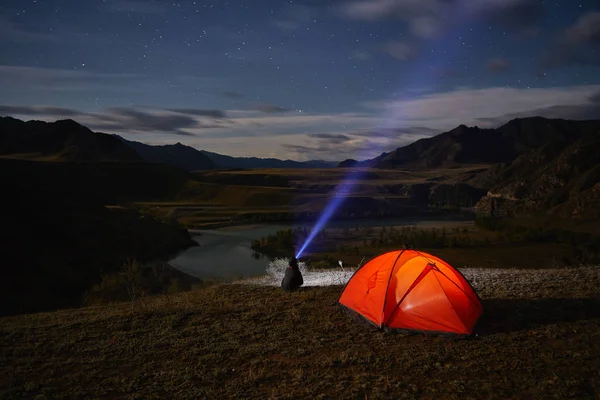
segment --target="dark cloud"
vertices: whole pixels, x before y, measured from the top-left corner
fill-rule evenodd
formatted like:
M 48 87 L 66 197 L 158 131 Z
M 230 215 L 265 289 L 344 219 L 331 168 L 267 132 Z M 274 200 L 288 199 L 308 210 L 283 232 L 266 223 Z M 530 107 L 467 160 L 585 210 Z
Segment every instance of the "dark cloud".
M 383 51 L 394 58 L 403 61 L 409 60 L 413 58 L 417 55 L 417 50 L 415 46 L 404 42 L 398 41 L 390 42 L 383 45 L 382 48 Z
M 306 24 L 311 23 L 318 15 L 318 9 L 315 7 L 299 4 L 290 3 L 284 6 L 278 18 L 273 21 L 273 24 L 283 30 L 295 30 Z
M 596 66 L 600 65 L 600 53 L 592 53 L 578 46 L 567 45 L 561 44 L 553 49 L 543 57 L 538 73 L 544 72 L 549 70 L 576 65 L 583 66 Z
M 565 32 L 565 37 L 567 41 L 577 44 L 600 44 L 600 12 L 589 12 L 589 13 L 582 15 L 573 26 L 569 27 Z
M 0 41 L 8 40 L 7 41 L 23 43 L 42 42 L 47 42 L 60 43 L 61 41 L 58 36 L 52 33 L 31 30 L 26 28 L 22 25 L 8 19 L 4 16 L 0 15 Z
M 493 5 L 489 5 L 489 10 L 484 11 L 484 14 L 491 23 L 496 23 L 521 30 L 530 26 L 538 22 L 544 11 L 544 7 L 542 2 L 538 0 L 512 0 L 510 1 L 499 1 L 493 2 Z
M 101 5 L 101 9 L 109 11 L 119 12 L 147 14 L 161 14 L 167 11 L 167 5 L 155 2 L 144 0 L 104 0 Z
M 352 140 L 352 138 L 344 134 L 338 134 L 318 133 L 308 134 L 309 137 L 332 143 L 341 143 L 346 142 Z
M 262 103 L 258 103 L 260 104 L 255 104 L 251 106 L 252 109 L 258 111 L 265 113 L 281 113 L 286 112 L 292 110 L 279 106 L 270 104 Z
M 440 33 L 452 20 L 449 16 L 459 12 L 463 15 L 481 19 L 491 24 L 499 24 L 519 30 L 527 29 L 539 21 L 544 11 L 542 3 L 538 0 L 512 0 L 484 1 L 462 0 L 429 0 L 425 1 L 405 0 L 355 0 L 345 3 L 337 9 L 338 14 L 346 18 L 373 22 L 385 19 L 397 19 L 406 22 L 413 36 L 425 39 L 433 37 Z
M 357 50 L 353 52 L 351 57 L 354 59 L 363 61 L 367 61 L 371 59 L 371 55 L 370 53 L 366 51 Z
M 446 66 L 437 66 L 433 68 L 433 72 L 437 78 L 443 79 L 450 78 L 454 78 L 460 76 L 461 74 L 457 68 Z
M 367 137 L 372 139 L 381 138 L 393 138 L 400 135 L 420 135 L 427 136 L 438 133 L 440 132 L 438 130 L 426 127 L 403 127 L 401 128 L 383 129 L 363 131 L 350 133 L 352 136 Z
M 326 141 L 319 141 L 316 143 L 296 144 L 284 144 L 280 145 L 286 150 L 306 154 L 312 154 L 317 157 L 338 158 L 345 158 L 342 154 L 354 154 L 359 152 L 365 148 L 365 143 L 358 144 L 350 143 L 333 143 Z
M 234 122 L 226 119 L 224 112 L 219 110 L 203 109 L 183 109 L 140 111 L 137 107 L 116 107 L 107 109 L 101 112 L 87 113 L 72 109 L 47 106 L 16 106 L 0 105 L 0 115 L 17 115 L 44 116 L 50 118 L 68 117 L 81 120 L 79 122 L 95 130 L 130 132 L 157 132 L 191 136 L 196 136 L 185 129 L 206 129 L 221 128 Z M 198 117 L 209 117 L 211 120 L 203 120 Z M 169 110 L 169 114 L 164 112 Z
M 186 129 L 203 127 L 195 118 L 185 115 L 162 115 L 144 112 L 131 108 L 124 108 L 118 107 L 109 109 L 106 114 L 102 114 L 102 118 L 108 118 L 113 129 L 124 131 L 139 131 L 144 130 L 150 132 L 155 132 L 170 133 L 180 135 L 193 135 L 183 130 Z
M 507 72 L 510 68 L 510 63 L 504 58 L 503 58 L 497 57 L 499 58 L 494 58 L 487 61 L 486 67 L 488 71 L 496 73 L 502 73 Z
M 360 158 L 367 158 L 371 156 L 365 153 L 365 149 L 370 149 L 379 154 L 376 149 L 381 145 L 373 146 L 373 139 L 388 139 L 385 148 L 386 151 L 409 144 L 423 137 L 428 137 L 440 132 L 438 130 L 425 127 L 402 127 L 404 128 L 384 129 L 343 133 L 317 133 L 307 134 L 308 138 L 301 143 L 287 144 L 281 145 L 285 150 L 320 157 L 331 159 L 341 159 L 351 157 L 351 155 L 361 154 Z M 374 156 L 377 154 L 370 154 Z
M 176 109 L 168 109 L 166 110 L 181 114 L 185 114 L 197 116 L 202 116 L 214 118 L 226 118 L 226 115 L 224 111 L 216 109 L 182 109 L 178 108 Z
M 600 91 L 597 92 L 590 96 L 588 100 L 592 103 L 595 104 L 600 104 Z
M 283 144 L 280 146 L 287 150 L 302 153 L 310 153 L 319 152 L 323 151 L 315 147 L 311 146 L 300 145 L 294 144 Z
M 590 12 L 580 16 L 576 22 L 555 39 L 554 44 L 542 59 L 539 68 L 542 71 L 575 65 L 592 66 L 596 66 L 600 65 L 600 12 Z
M 220 93 L 222 94 L 221 95 L 227 98 L 234 99 L 243 99 L 245 96 L 241 93 L 233 91 L 224 91 Z
M 498 127 L 515 118 L 524 118 L 537 116 L 552 119 L 589 120 L 596 119 L 600 119 L 600 102 L 595 103 L 591 103 L 574 106 L 572 105 L 560 105 L 541 108 L 523 112 L 503 114 L 497 117 L 485 118 L 477 118 L 477 120 L 483 123 L 484 127 Z
M 12 106 L 0 105 L 0 114 L 7 115 L 19 115 L 40 116 L 49 115 L 47 116 L 74 117 L 84 115 L 84 113 L 72 109 L 48 106 Z

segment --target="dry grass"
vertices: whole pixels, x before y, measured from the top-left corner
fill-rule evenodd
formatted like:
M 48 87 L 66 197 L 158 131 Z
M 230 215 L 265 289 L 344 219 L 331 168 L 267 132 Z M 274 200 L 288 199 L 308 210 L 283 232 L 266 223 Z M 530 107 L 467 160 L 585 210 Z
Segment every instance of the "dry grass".
M 600 394 L 600 299 L 597 292 L 600 276 L 598 268 L 534 272 L 512 271 L 488 271 L 478 277 L 469 274 L 484 301 L 485 313 L 480 325 L 480 335 L 471 341 L 419 335 L 382 334 L 349 318 L 336 307 L 341 287 L 308 288 L 297 293 L 283 293 L 279 288 L 242 285 L 221 285 L 171 296 L 143 300 L 133 306 L 126 304 L 0 319 L 0 346 L 1 352 L 0 397 L 7 399 L 26 398 L 196 399 L 237 398 L 259 399 L 272 398 L 370 398 L 521 398 L 538 399 L 561 398 L 597 398 Z

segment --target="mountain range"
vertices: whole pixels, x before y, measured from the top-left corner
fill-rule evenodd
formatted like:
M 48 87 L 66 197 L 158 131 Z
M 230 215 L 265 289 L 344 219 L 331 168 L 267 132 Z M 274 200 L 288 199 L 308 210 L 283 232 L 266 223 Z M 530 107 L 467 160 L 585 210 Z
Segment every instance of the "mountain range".
M 165 163 L 173 165 L 189 171 L 210 169 L 261 168 L 331 168 L 336 166 L 336 162 L 317 160 L 306 161 L 282 160 L 274 158 L 242 157 L 234 157 L 220 154 L 204 150 L 198 150 L 193 147 L 178 143 L 171 145 L 150 145 L 134 141 L 127 140 L 117 135 L 115 135 L 136 151 L 142 158 L 148 161 Z
M 111 135 L 96 133 L 72 120 L 61 120 L 51 123 L 31 120 L 26 122 L 10 117 L 0 117 L 0 156 L 10 155 L 15 158 L 22 158 L 49 161 L 141 161 L 142 159 L 132 148 L 125 146 L 118 140 Z
M 575 121 L 559 119 L 549 119 L 538 117 L 514 119 L 496 129 L 482 129 L 476 126 L 472 127 L 461 125 L 451 130 L 432 137 L 420 139 L 406 146 L 384 153 L 377 157 L 363 161 L 345 160 L 337 166 L 368 166 L 378 168 L 442 168 L 451 167 L 463 164 L 492 164 L 510 162 L 514 160 L 525 151 L 538 148 L 548 143 L 568 142 L 576 139 L 582 135 L 594 132 L 598 127 L 598 121 Z
M 462 165 L 485 165 L 485 168 L 475 169 L 476 173 L 468 175 L 462 183 L 464 188 L 471 187 L 482 190 L 487 194 L 473 200 L 476 211 L 504 215 L 528 214 L 542 211 L 569 217 L 600 218 L 600 120 L 579 121 L 532 117 L 514 119 L 495 129 L 484 129 L 462 125 L 433 137 L 421 139 L 411 144 L 363 161 L 349 159 L 339 163 L 337 167 L 367 167 L 385 169 L 409 168 L 436 169 L 440 170 L 458 167 Z
M 95 132 L 70 119 L 50 123 L 42 121 L 24 121 L 10 117 L 0 117 L 0 156 L 9 154 L 14 157 L 50 161 L 145 161 L 169 164 L 188 171 L 212 169 L 255 168 L 331 168 L 336 166 L 336 162 L 318 160 L 306 161 L 282 160 L 274 158 L 242 157 L 234 157 L 198 149 L 178 143 L 171 145 L 150 145 L 125 139 L 117 135 Z
M 507 214 L 516 214 L 544 210 L 567 216 L 600 216 L 600 164 L 600 120 L 579 121 L 533 117 L 514 119 L 495 129 L 486 129 L 461 125 L 447 132 L 424 139 L 364 161 L 348 160 L 338 163 L 338 167 L 358 166 L 385 169 L 409 168 L 442 170 L 467 165 L 480 165 L 460 185 L 477 189 L 474 193 L 486 193 L 483 197 L 471 199 L 476 209 L 483 212 Z M 153 146 L 125 139 L 120 136 L 96 133 L 72 120 L 63 120 L 50 123 L 35 121 L 24 122 L 10 117 L 0 118 L 0 156 L 51 161 L 145 161 L 166 164 L 188 171 L 218 169 L 253 168 L 321 168 L 334 166 L 334 163 L 319 161 L 302 162 L 287 160 L 233 157 L 196 149 L 179 143 L 171 145 Z

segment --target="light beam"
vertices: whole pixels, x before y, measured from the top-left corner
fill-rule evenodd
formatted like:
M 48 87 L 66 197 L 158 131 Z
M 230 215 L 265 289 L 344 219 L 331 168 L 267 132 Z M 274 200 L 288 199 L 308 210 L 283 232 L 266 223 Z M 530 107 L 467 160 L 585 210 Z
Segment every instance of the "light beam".
M 476 8 L 466 3 L 452 8 L 448 20 L 454 22 L 447 25 L 447 30 L 457 27 L 457 31 L 452 34 L 443 34 L 438 37 L 438 42 L 431 43 L 431 47 L 437 47 L 437 51 L 432 50 L 419 62 L 414 64 L 410 72 L 402 75 L 411 86 L 415 87 L 415 82 L 423 82 L 420 86 L 425 87 L 435 85 L 435 79 L 441 78 L 440 74 L 431 73 L 432 66 L 448 66 L 449 60 L 441 58 L 449 54 L 459 54 L 459 42 L 450 40 L 460 34 L 466 34 L 468 26 L 465 22 L 473 20 L 484 11 L 485 7 Z M 370 167 L 354 168 L 337 188 L 334 194 L 315 224 L 313 228 L 296 254 L 296 258 L 299 259 L 316 236 L 324 227 L 337 209 L 341 206 L 356 184 Z M 393 132 L 393 129 L 385 129 L 385 127 L 393 125 L 402 118 L 397 115 L 386 115 L 381 119 L 385 122 L 377 128 L 386 132 Z M 389 114 L 401 112 L 398 108 L 393 108 Z M 365 148 L 362 155 L 368 155 Z M 355 158 L 360 161 L 360 157 Z M 428 79 L 434 80 L 428 82 Z M 381 144 L 378 149 L 381 150 Z

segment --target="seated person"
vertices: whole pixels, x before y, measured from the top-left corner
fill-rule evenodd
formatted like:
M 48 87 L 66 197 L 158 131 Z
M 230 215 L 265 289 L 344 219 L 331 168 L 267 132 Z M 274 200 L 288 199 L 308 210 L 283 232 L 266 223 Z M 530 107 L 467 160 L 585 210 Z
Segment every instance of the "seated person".
M 284 291 L 296 291 L 303 283 L 303 278 L 300 270 L 299 269 L 298 261 L 294 256 L 290 261 L 289 267 L 285 270 L 285 274 L 282 280 L 281 286 Z

